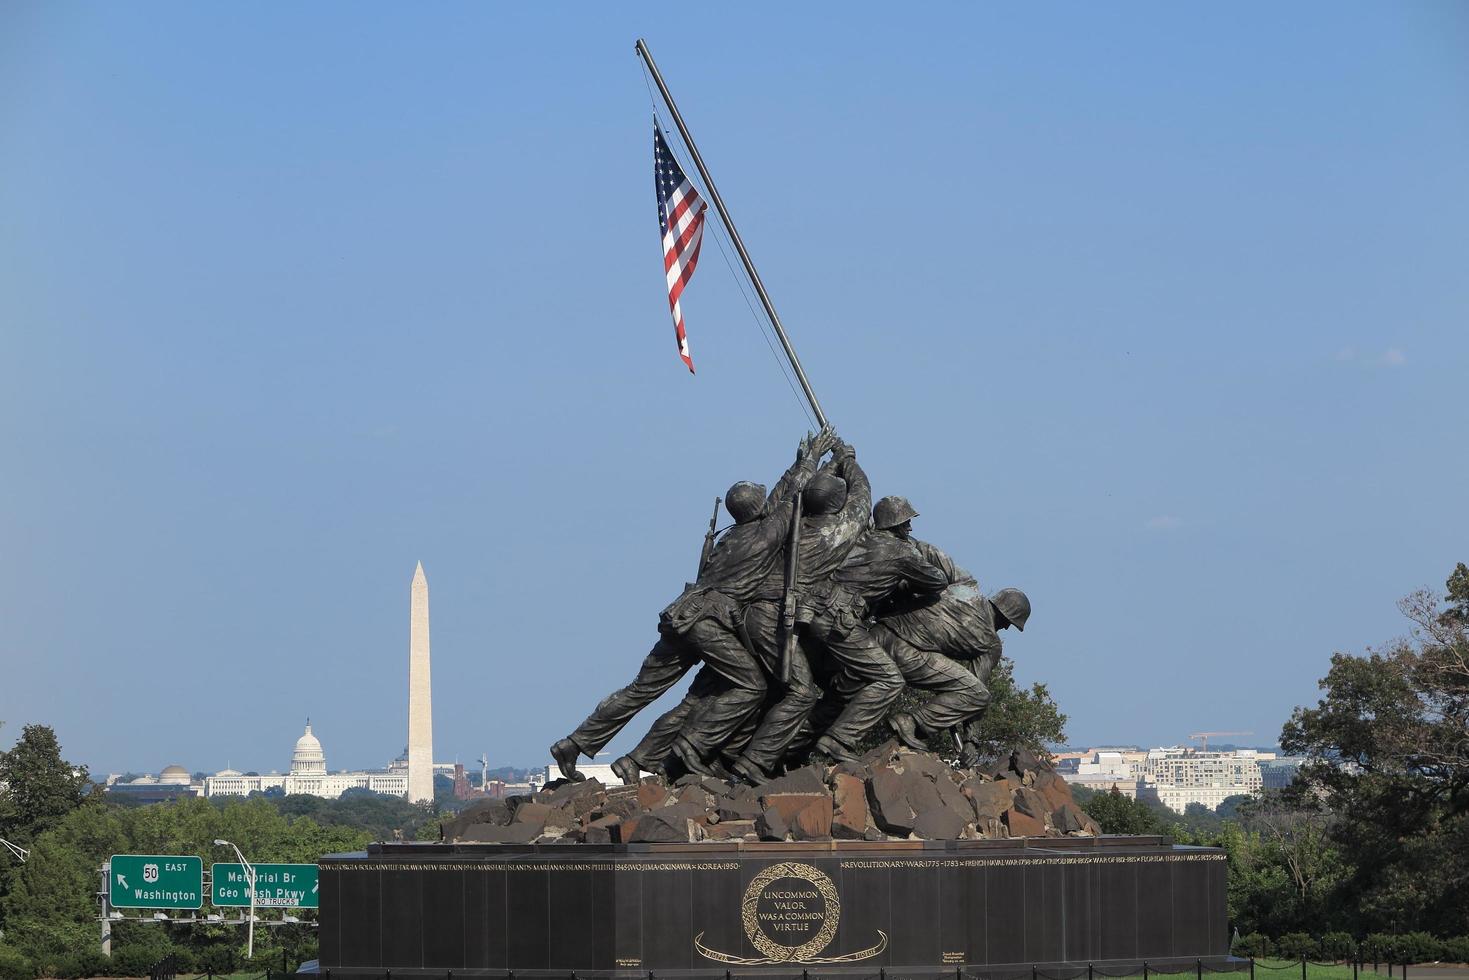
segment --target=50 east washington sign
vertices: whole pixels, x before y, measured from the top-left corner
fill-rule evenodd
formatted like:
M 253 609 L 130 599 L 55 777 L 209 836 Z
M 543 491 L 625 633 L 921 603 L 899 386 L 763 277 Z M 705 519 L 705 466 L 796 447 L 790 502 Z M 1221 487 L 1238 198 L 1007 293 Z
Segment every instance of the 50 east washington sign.
M 117 908 L 200 909 L 203 901 L 202 859 L 196 856 L 158 855 L 112 855 L 109 861 L 108 884 L 108 902 Z
M 319 907 L 318 868 L 313 864 L 273 864 L 257 863 L 252 866 L 256 874 L 255 903 L 257 908 L 303 908 L 314 909 Z M 217 863 L 212 865 L 212 890 L 211 903 L 217 907 L 247 907 L 251 904 L 248 877 L 245 867 L 238 863 Z

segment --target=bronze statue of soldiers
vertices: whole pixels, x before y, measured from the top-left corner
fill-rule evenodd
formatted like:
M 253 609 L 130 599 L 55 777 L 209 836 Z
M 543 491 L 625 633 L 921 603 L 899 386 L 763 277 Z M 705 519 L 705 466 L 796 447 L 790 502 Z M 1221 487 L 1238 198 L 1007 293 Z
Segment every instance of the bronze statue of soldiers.
M 993 600 L 980 593 L 976 580 L 938 548 L 923 541 L 914 541 L 921 553 L 949 579 L 949 584 L 939 595 L 920 599 L 897 597 L 878 612 L 878 620 L 872 632 L 900 669 L 908 686 L 930 692 L 932 697 L 912 712 L 895 712 L 888 721 L 903 742 L 916 750 L 926 748 L 922 737 L 966 726 L 981 716 L 991 700 L 985 681 L 1003 652 L 998 630 L 1011 624 Z M 995 597 L 1012 610 L 1025 609 L 1018 622 L 1022 628 L 1030 603 L 1019 590 L 1005 589 Z
M 816 465 L 836 437 L 827 428 L 817 435 L 802 440 L 796 459 L 767 497 L 763 486 L 745 481 L 733 485 L 726 496 L 726 507 L 735 523 L 714 546 L 696 581 L 660 614 L 659 640 L 645 658 L 634 681 L 605 698 L 573 733 L 555 743 L 549 751 L 565 777 L 582 778 L 574 766 L 579 753 L 593 758 L 635 714 L 662 695 L 699 661 L 723 680 L 725 687 L 703 719 L 715 739 L 727 735 L 765 698 L 766 684 L 762 670 L 739 637 L 744 605 L 751 600 L 780 557 L 797 497 L 815 473 Z
M 780 676 L 782 656 L 786 657 L 786 683 L 782 691 L 773 690 L 767 708 L 731 769 L 747 781 L 758 782 L 770 775 L 823 693 L 814 681 L 809 658 L 799 644 L 786 644 L 781 621 L 785 601 L 799 602 L 805 593 L 828 580 L 870 524 L 871 486 L 850 444 L 837 440 L 831 461 L 812 479 L 802 494 L 802 514 L 795 567 L 798 573 L 795 583 L 786 583 L 787 568 L 774 568 L 745 612 L 745 628 L 753 650 L 772 677 Z
M 914 597 L 941 592 L 950 582 L 944 571 L 929 561 L 911 539 L 911 520 L 918 514 L 904 497 L 885 497 L 874 506 L 872 527 L 862 535 L 827 582 L 818 584 L 804 595 L 798 617 L 806 639 L 820 647 L 837 665 L 833 688 L 843 707 L 825 731 L 817 728 L 816 753 L 840 761 L 855 760 L 854 749 L 863 735 L 881 720 L 904 687 L 903 674 L 873 634 L 867 622 L 871 608 L 902 591 Z
M 1013 625 L 1022 633 L 1031 612 L 1031 605 L 1027 596 L 1018 589 L 1004 588 L 987 600 L 969 604 L 969 613 L 976 629 L 982 630 L 984 619 L 988 620 L 995 639 L 992 646 L 987 645 L 982 654 L 967 661 L 969 667 L 986 687 L 991 673 L 1001 656 L 999 632 Z M 965 721 L 962 729 L 960 763 L 964 767 L 973 767 L 979 763 L 981 756 L 979 724 L 982 718 L 982 712 Z

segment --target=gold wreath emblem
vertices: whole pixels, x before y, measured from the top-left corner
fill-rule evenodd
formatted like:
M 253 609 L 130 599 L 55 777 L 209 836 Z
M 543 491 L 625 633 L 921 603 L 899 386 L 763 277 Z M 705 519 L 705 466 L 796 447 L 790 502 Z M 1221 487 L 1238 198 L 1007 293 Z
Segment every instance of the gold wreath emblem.
M 783 862 L 768 867 L 754 877 L 745 891 L 742 904 L 742 923 L 747 937 L 755 948 L 765 955 L 761 958 L 748 958 L 710 949 L 702 944 L 703 931 L 695 937 L 696 950 L 708 959 L 739 965 L 769 965 L 794 962 L 807 963 L 828 963 L 851 962 L 867 959 L 882 952 L 887 947 L 887 935 L 878 930 L 879 942 L 870 948 L 842 956 L 818 958 L 835 936 L 839 925 L 841 909 L 839 896 L 832 880 L 815 866 L 791 862 Z M 797 946 L 784 945 L 773 940 L 762 930 L 759 919 L 759 903 L 767 886 L 785 877 L 803 881 L 815 887 L 823 901 L 822 926 L 811 939 Z

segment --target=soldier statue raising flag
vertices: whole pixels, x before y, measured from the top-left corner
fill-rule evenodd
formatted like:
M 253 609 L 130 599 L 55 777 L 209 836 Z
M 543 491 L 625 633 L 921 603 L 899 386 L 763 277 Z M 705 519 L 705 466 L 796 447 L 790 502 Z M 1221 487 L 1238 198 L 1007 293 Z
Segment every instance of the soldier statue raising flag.
M 1016 589 L 986 599 L 972 578 L 937 548 L 911 538 L 911 519 L 918 514 L 904 497 L 886 497 L 873 505 L 870 484 L 851 447 L 829 425 L 719 194 L 644 43 L 636 48 L 652 75 L 809 402 L 820 430 L 802 439 L 794 462 L 768 494 L 762 485 L 741 481 L 728 490 L 723 501 L 734 523 L 721 538 L 716 535 L 717 509 L 705 538 L 697 579 L 659 615 L 658 639 L 631 683 L 608 695 L 575 730 L 549 749 L 563 776 L 576 781 L 578 756 L 594 757 L 634 717 L 699 664 L 700 670 L 681 702 L 659 718 L 637 746 L 612 764 L 617 775 L 630 784 L 644 772 L 722 777 L 757 785 L 794 766 L 855 761 L 868 735 L 883 722 L 907 745 L 920 749 L 924 738 L 964 738 L 991 700 L 984 682 L 1000 653 L 999 629 L 1026 623 L 1030 602 Z M 679 299 L 696 266 L 708 207 L 675 158 L 655 117 L 655 176 L 667 282 L 680 355 L 693 371 Z M 927 702 L 904 710 L 895 705 L 905 686 L 926 692 Z

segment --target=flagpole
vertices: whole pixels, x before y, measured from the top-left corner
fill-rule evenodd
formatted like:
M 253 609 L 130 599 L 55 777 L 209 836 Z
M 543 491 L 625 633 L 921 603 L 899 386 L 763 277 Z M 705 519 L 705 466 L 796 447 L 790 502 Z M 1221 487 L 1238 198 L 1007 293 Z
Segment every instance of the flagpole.
M 730 236 L 734 246 L 784 349 L 819 424 L 824 427 L 828 424 L 824 413 L 754 265 L 673 99 L 658 69 L 644 40 L 640 38 L 636 44 L 636 51 L 643 60 L 650 72 L 702 179 L 709 196 Z

